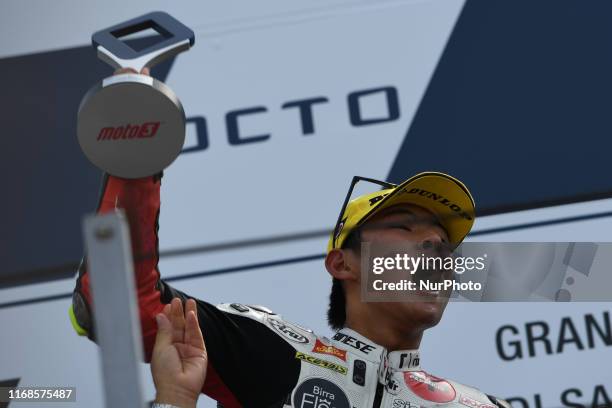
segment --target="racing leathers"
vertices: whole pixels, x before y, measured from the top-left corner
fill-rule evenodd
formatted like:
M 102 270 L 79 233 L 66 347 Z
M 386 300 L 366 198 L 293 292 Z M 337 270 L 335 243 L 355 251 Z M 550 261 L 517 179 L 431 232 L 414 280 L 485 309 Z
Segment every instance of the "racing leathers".
M 215 306 L 201 300 L 196 300 L 199 323 L 204 335 L 209 360 L 206 380 L 202 391 L 225 407 L 241 407 L 351 408 L 372 407 L 398 408 L 437 407 L 466 407 L 479 408 L 510 407 L 506 403 L 470 387 L 431 375 L 421 369 L 418 350 L 389 351 L 349 328 L 338 331 L 331 339 L 318 336 L 311 331 L 289 322 L 266 308 L 235 303 Z M 105 175 L 98 213 L 105 213 L 123 207 L 129 223 L 136 278 L 139 311 L 146 362 L 150 361 L 157 330 L 155 317 L 175 296 L 185 300 L 189 297 L 162 280 L 158 268 L 158 226 L 161 176 L 130 180 Z M 77 332 L 95 341 L 96 335 L 91 314 L 92 301 L 89 275 L 83 262 L 79 272 L 70 313 L 72 322 Z

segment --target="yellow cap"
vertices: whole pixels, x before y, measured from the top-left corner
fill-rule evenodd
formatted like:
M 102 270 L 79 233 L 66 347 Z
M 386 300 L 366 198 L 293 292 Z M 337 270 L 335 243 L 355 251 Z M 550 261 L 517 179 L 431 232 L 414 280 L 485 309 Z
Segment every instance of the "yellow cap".
M 464 184 L 457 179 L 444 173 L 436 172 L 425 172 L 413 176 L 396 187 L 382 190 L 361 196 L 349 202 L 335 231 L 330 236 L 327 252 L 341 247 L 351 231 L 359 227 L 376 214 L 386 208 L 399 204 L 413 204 L 427 209 L 437 216 L 441 224 L 447 232 L 451 243 L 458 245 L 467 235 L 473 226 L 475 215 L 475 205 L 472 195 Z

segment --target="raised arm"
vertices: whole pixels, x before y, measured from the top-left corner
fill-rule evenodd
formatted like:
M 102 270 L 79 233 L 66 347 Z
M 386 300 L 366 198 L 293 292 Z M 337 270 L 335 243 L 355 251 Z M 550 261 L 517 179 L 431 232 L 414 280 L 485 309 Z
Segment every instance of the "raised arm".
M 105 174 L 103 182 L 101 198 L 96 213 L 103 214 L 121 208 L 125 211 L 130 229 L 139 311 L 146 362 L 150 361 L 151 354 L 157 329 L 155 316 L 160 313 L 167 302 L 162 302 L 161 295 L 160 275 L 157 267 L 158 261 L 158 219 L 160 208 L 160 195 L 161 175 L 139 179 L 123 179 Z M 91 295 L 90 280 L 85 261 L 79 269 L 79 274 L 73 296 L 73 303 L 70 312 L 73 325 L 79 334 L 84 335 L 95 341 L 95 330 L 91 313 L 92 299 Z

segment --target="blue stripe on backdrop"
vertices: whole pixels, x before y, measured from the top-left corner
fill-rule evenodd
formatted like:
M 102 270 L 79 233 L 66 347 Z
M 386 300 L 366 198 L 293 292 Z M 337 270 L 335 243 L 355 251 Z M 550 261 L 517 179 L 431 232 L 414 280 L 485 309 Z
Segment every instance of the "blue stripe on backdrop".
M 201 278 L 232 273 L 251 271 L 260 269 L 325 259 L 325 254 L 314 254 L 305 256 L 281 259 L 258 263 L 237 266 L 205 271 L 195 272 L 164 279 L 167 282 L 171 282 L 184 280 Z M 475 231 L 469 236 L 481 236 L 485 235 L 531 228 L 535 228 L 547 226 L 605 218 L 612 216 L 612 212 L 602 212 L 604 213 L 587 214 L 579 216 L 569 217 L 537 222 L 513 225 L 497 228 Z M 70 298 L 73 292 L 45 296 L 25 299 L 3 303 L 0 303 L 0 309 Z
M 575 201 L 579 198 L 599 198 L 612 195 L 610 151 L 612 147 L 610 109 L 612 102 L 612 28 L 608 21 L 612 13 L 612 2 L 582 2 L 574 0 L 507 1 L 499 0 L 468 0 L 465 5 L 389 174 L 388 181 L 399 182 L 418 171 L 435 170 L 448 172 L 465 181 L 475 195 L 477 207 L 489 213 L 532 207 L 537 203 L 558 203 Z

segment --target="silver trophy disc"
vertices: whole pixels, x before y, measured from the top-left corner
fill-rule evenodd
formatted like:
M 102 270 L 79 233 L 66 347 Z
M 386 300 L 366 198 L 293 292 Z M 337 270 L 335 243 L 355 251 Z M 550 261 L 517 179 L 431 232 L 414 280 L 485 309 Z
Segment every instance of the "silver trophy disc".
M 171 164 L 179 155 L 183 147 L 185 136 L 185 116 L 183 108 L 177 96 L 167 85 L 149 76 L 132 73 L 125 73 L 106 78 L 90 89 L 83 98 L 79 107 L 77 123 L 77 137 L 84 154 L 92 163 L 107 173 L 124 178 L 139 178 L 156 174 Z M 189 49 L 194 42 L 193 32 L 166 13 L 154 12 L 95 33 L 91 38 L 100 58 L 115 68 L 130 68 L 138 72 L 178 53 Z M 164 38 L 162 42 L 137 52 L 118 38 L 153 27 Z

